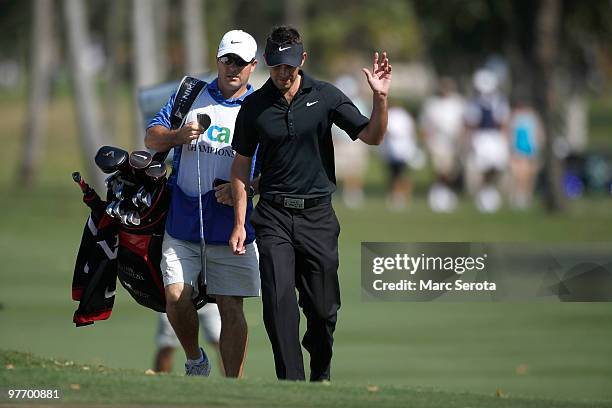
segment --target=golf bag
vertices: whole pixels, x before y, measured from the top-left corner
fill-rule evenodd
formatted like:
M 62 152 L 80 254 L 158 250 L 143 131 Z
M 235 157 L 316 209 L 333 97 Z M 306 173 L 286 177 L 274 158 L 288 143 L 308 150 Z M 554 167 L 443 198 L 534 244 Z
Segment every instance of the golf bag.
M 74 181 L 79 183 L 84 195 L 83 200 L 92 210 L 84 230 L 74 271 L 72 287 L 73 299 L 80 302 L 73 319 L 77 326 L 91 324 L 95 321 L 109 318 L 113 307 L 117 279 L 136 301 L 143 306 L 159 312 L 165 312 L 165 293 L 160 266 L 162 242 L 165 228 L 165 222 L 170 200 L 170 194 L 166 184 L 166 168 L 164 162 L 168 152 L 151 155 L 144 151 L 129 153 L 117 148 L 104 146 L 97 152 L 95 162 L 104 173 L 113 173 L 107 180 L 106 203 L 83 181 L 78 173 L 73 174 Z M 173 128 L 179 127 L 185 114 L 206 83 L 195 78 L 185 77 L 179 86 L 171 115 Z M 206 286 L 200 282 L 199 295 L 192 301 L 197 309 L 214 300 L 206 295 Z
M 149 209 L 142 213 L 140 225 L 126 225 L 120 222 L 118 232 L 117 277 L 122 285 L 139 304 L 159 312 L 165 312 L 165 292 L 160 267 L 162 243 L 165 225 L 165 220 L 169 202 L 169 195 L 166 188 L 164 179 Z
M 105 215 L 101 218 L 95 217 L 93 213 L 88 218 L 83 233 L 74 271 L 72 285 L 72 299 L 80 303 L 73 316 L 73 321 L 77 327 L 91 324 L 95 321 L 108 319 L 111 314 L 115 297 L 117 270 L 117 237 L 115 228 L 109 217 Z

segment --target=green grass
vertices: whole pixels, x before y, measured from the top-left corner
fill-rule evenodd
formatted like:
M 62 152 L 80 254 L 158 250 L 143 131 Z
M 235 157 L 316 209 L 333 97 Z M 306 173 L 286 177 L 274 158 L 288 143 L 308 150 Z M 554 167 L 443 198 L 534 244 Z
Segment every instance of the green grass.
M 173 406 L 203 406 L 207 407 L 228 406 L 271 407 L 398 407 L 492 407 L 555 407 L 559 408 L 604 407 L 606 402 L 599 401 L 583 402 L 509 396 L 500 390 L 488 395 L 469 392 L 450 392 L 432 388 L 367 384 L 352 384 L 341 382 L 319 384 L 283 382 L 255 379 L 237 381 L 218 378 L 187 378 L 175 375 L 147 375 L 140 371 L 111 369 L 107 367 L 76 364 L 71 361 L 45 359 L 24 353 L 0 351 L 0 383 L 8 388 L 31 389 L 58 389 L 63 396 L 56 403 L 79 406 L 84 403 L 102 403 L 114 406 L 147 406 L 151 404 Z M 18 406 L 27 406 L 22 402 Z
M 34 353 L 41 356 L 72 360 L 93 367 L 86 372 L 76 367 L 60 369 L 33 357 L 4 352 L 1 359 L 15 359 L 15 370 L 0 369 L 0 385 L 27 386 L 80 383 L 82 392 L 67 396 L 66 401 L 117 401 L 128 404 L 169 403 L 167 395 L 178 395 L 179 403 L 196 405 L 203 397 L 210 405 L 323 406 L 584 406 L 575 401 L 603 401 L 612 406 L 612 304 L 513 303 L 452 303 L 362 302 L 360 284 L 360 241 L 531 241 L 612 241 L 612 213 L 609 198 L 590 198 L 572 203 L 566 213 L 548 216 L 539 206 L 524 214 L 506 210 L 491 216 L 482 216 L 465 200 L 453 215 L 431 214 L 422 196 L 417 196 L 407 211 L 389 212 L 380 197 L 373 194 L 360 211 L 353 211 L 336 202 L 336 211 L 343 227 L 340 239 L 340 276 L 343 304 L 339 315 L 331 386 L 276 383 L 270 347 L 262 324 L 260 299 L 249 299 L 245 306 L 250 329 L 250 342 L 245 371 L 246 380 L 237 383 L 221 379 L 215 371 L 204 389 L 201 381 L 174 376 L 149 377 L 141 375 L 152 363 L 156 314 L 135 304 L 124 290 L 119 289 L 112 318 L 89 327 L 75 328 L 71 320 L 77 303 L 70 301 L 70 285 L 75 256 L 87 212 L 69 172 L 84 169 L 76 140 L 71 104 L 62 98 L 52 106 L 41 176 L 30 191 L 13 187 L 24 104 L 0 99 L 0 110 L 3 114 L 0 192 L 0 349 Z M 367 190 L 375 193 L 383 183 L 380 164 L 373 160 Z M 367 384 L 379 386 L 379 393 L 367 393 Z M 509 399 L 491 398 L 499 388 Z M 421 190 L 427 175 L 415 174 Z M 119 119 L 125 129 L 130 128 L 127 114 Z M 180 368 L 182 357 L 177 351 L 176 368 Z M 94 370 L 100 363 L 114 369 Z M 570 402 L 546 402 L 540 398 Z M 124 132 L 119 140 L 128 140 Z

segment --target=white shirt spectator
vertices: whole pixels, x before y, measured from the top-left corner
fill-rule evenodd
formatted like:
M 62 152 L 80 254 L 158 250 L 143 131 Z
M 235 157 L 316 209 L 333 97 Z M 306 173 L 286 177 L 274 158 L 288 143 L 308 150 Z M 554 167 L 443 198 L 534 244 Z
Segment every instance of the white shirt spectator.
M 381 147 L 381 152 L 386 160 L 390 162 L 400 162 L 410 164 L 411 160 L 418 154 L 418 149 L 416 144 L 415 127 L 414 121 L 410 114 L 402 107 L 391 107 L 388 112 L 388 123 L 387 132 Z

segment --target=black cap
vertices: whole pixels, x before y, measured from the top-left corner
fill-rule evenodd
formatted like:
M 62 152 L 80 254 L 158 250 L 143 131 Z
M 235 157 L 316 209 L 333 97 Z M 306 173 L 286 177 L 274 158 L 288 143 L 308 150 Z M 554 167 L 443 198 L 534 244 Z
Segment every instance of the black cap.
M 268 39 L 266 46 L 264 57 L 267 65 L 271 67 L 285 64 L 293 67 L 297 67 L 301 65 L 303 50 L 303 44 L 288 44 L 280 45 L 271 41 Z

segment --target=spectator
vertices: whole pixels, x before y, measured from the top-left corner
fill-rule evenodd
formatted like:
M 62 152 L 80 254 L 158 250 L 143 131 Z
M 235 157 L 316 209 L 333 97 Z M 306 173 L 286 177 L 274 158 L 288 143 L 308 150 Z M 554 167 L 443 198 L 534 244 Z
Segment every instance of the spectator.
M 511 149 L 510 168 L 511 173 L 510 192 L 510 203 L 513 208 L 523 210 L 527 208 L 531 205 L 535 184 L 535 180 L 539 164 L 539 147 L 542 142 L 542 127 L 538 116 L 534 109 L 522 101 L 519 101 L 515 106 L 510 117 L 508 129 Z
M 368 165 L 368 154 L 369 150 L 367 145 L 363 143 L 354 143 L 348 136 L 348 135 L 337 126 L 333 124 L 332 129 L 332 135 L 334 143 L 336 173 L 342 184 L 342 199 L 346 206 L 350 208 L 357 208 L 361 206 L 364 200 L 363 185 L 363 177 Z M 359 84 L 352 76 L 346 75 L 342 75 L 336 81 L 336 87 L 342 91 L 350 99 L 361 112 L 367 112 L 371 109 L 360 95 L 359 88 Z
M 399 106 L 394 106 L 389 109 L 388 115 L 389 115 L 387 131 L 381 147 L 381 152 L 388 168 L 389 178 L 389 187 L 387 199 L 387 206 L 393 210 L 398 210 L 404 208 L 409 201 L 411 196 L 412 186 L 410 178 L 406 174 L 408 165 L 413 163 L 418 157 L 420 153 L 416 143 L 415 125 L 412 116 L 403 108 Z
M 420 126 L 423 132 L 425 145 L 431 159 L 436 180 L 429 190 L 428 201 L 431 209 L 436 212 L 451 212 L 455 209 L 457 202 L 456 193 L 452 190 L 452 186 L 457 179 L 460 170 L 459 161 L 460 141 L 463 130 L 464 108 L 464 99 L 456 92 L 456 84 L 453 79 L 445 77 L 440 79 L 437 94 L 425 100 L 420 119 Z
M 498 79 L 494 73 L 485 69 L 479 69 L 474 76 L 473 81 L 477 96 L 466 106 L 465 119 L 469 134 L 469 150 L 466 162 L 466 183 L 469 192 L 474 195 L 477 208 L 484 213 L 494 213 L 501 207 L 502 201 L 498 186 L 501 177 L 507 169 L 509 160 L 509 151 L 508 142 L 504 134 L 510 111 L 506 97 L 498 90 Z
M 173 357 L 175 349 L 181 345 L 165 313 L 158 313 L 158 324 L 156 336 L 156 345 L 157 349 L 154 361 L 154 370 L 158 372 L 171 373 L 173 364 Z M 212 303 L 208 303 L 201 308 L 197 312 L 201 330 L 204 337 L 209 344 L 219 353 L 219 341 L 221 329 L 221 322 L 218 308 L 216 304 Z M 220 355 L 219 358 L 220 371 L 224 376 L 224 371 Z

